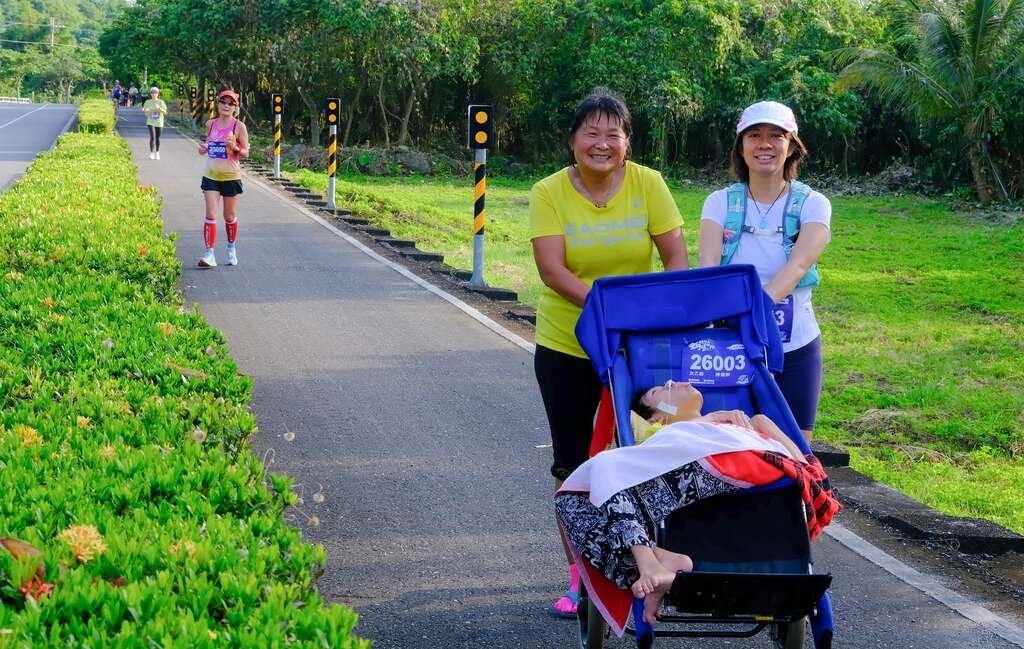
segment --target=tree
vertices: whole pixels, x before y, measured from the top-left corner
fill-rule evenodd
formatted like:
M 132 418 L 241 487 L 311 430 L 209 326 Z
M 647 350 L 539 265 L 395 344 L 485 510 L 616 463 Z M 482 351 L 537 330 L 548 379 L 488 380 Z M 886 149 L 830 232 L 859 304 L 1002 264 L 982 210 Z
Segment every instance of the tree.
M 996 97 L 1001 86 L 1020 79 L 1024 56 L 1024 0 L 892 0 L 897 38 L 894 47 L 888 50 L 863 48 L 842 49 L 837 52 L 837 60 L 846 64 L 838 81 L 840 87 L 866 86 L 878 92 L 883 99 L 904 109 L 919 121 L 944 120 L 957 122 L 962 129 L 977 199 L 986 204 L 993 198 L 985 163 L 999 182 L 999 175 L 989 149 L 989 143 L 1000 106 Z

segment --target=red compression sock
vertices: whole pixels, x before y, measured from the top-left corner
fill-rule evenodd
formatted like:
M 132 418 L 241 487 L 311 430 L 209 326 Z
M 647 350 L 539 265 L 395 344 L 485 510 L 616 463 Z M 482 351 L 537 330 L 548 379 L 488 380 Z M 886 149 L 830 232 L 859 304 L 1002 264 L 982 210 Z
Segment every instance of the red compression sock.
M 225 221 L 225 227 L 227 235 L 228 241 L 230 244 L 234 244 L 237 236 L 238 227 L 238 223 L 237 219 L 230 221 Z
M 216 221 L 207 219 L 204 223 L 203 233 L 206 246 L 209 250 L 215 248 L 216 234 Z

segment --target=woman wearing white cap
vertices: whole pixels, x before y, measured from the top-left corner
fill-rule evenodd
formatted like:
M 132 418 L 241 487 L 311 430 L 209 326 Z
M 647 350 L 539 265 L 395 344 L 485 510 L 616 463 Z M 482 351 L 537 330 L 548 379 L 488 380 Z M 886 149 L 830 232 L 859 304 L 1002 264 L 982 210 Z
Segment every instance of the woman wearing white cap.
M 144 102 L 142 109 L 146 115 L 146 121 L 150 138 L 149 142 L 150 152 L 149 158 L 159 160 L 160 137 L 167 111 L 167 107 L 165 102 L 159 98 L 159 89 L 155 86 L 150 88 L 149 92 L 150 98 Z
M 702 212 L 699 243 L 699 265 L 703 267 L 740 263 L 752 264 L 756 267 L 765 290 L 776 304 L 775 315 L 782 335 L 785 357 L 783 371 L 775 377 L 798 423 L 809 441 L 812 435 L 822 384 L 822 361 L 820 329 L 816 321 L 811 301 L 812 291 L 819 283 L 816 262 L 830 239 L 831 204 L 827 198 L 796 180 L 798 166 L 808 151 L 797 135 L 797 123 L 792 110 L 777 102 L 766 101 L 753 104 L 744 110 L 736 128 L 737 134 L 731 155 L 730 171 L 738 183 L 711 194 L 706 200 Z

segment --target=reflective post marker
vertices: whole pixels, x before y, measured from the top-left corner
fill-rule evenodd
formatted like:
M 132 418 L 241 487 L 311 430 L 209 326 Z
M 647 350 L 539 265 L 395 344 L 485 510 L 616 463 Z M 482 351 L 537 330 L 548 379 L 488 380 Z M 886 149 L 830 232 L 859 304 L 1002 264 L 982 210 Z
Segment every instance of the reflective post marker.
M 195 86 L 191 86 L 190 91 L 190 104 L 191 120 L 194 127 L 198 119 L 199 104 L 198 100 L 197 89 Z
M 274 160 L 274 178 L 280 178 L 281 133 L 281 125 L 283 106 L 283 95 L 280 93 L 272 93 L 272 109 L 274 120 L 273 142 Z
M 215 91 L 212 86 L 207 88 L 207 106 L 209 115 L 209 119 L 215 119 L 217 115 L 215 103 Z
M 327 150 L 327 170 L 329 181 L 327 197 L 327 205 L 328 209 L 335 210 L 336 162 L 337 129 L 340 116 L 340 98 L 328 98 L 326 104 L 326 116 L 329 132 Z
M 185 90 L 185 86 L 179 83 L 178 89 L 179 103 L 178 101 L 179 109 L 179 116 L 183 119 L 185 112 L 184 108 Z
M 491 107 L 487 105 L 470 105 L 468 112 L 469 129 L 468 127 L 469 146 L 474 149 L 474 183 L 473 262 L 472 276 L 468 284 L 473 287 L 487 287 L 483 277 L 486 179 L 486 165 L 487 151 L 493 138 L 493 129 L 491 115 Z

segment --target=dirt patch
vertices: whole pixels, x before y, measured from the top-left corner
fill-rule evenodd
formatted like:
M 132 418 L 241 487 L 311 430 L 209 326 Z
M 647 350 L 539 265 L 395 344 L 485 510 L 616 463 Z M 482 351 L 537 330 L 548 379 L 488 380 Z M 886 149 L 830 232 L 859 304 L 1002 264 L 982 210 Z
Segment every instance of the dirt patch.
M 850 432 L 856 435 L 868 435 L 875 436 L 882 434 L 893 437 L 911 436 L 915 431 L 911 421 L 915 415 L 912 411 L 899 409 L 869 409 L 862 415 L 847 422 L 844 427 Z

